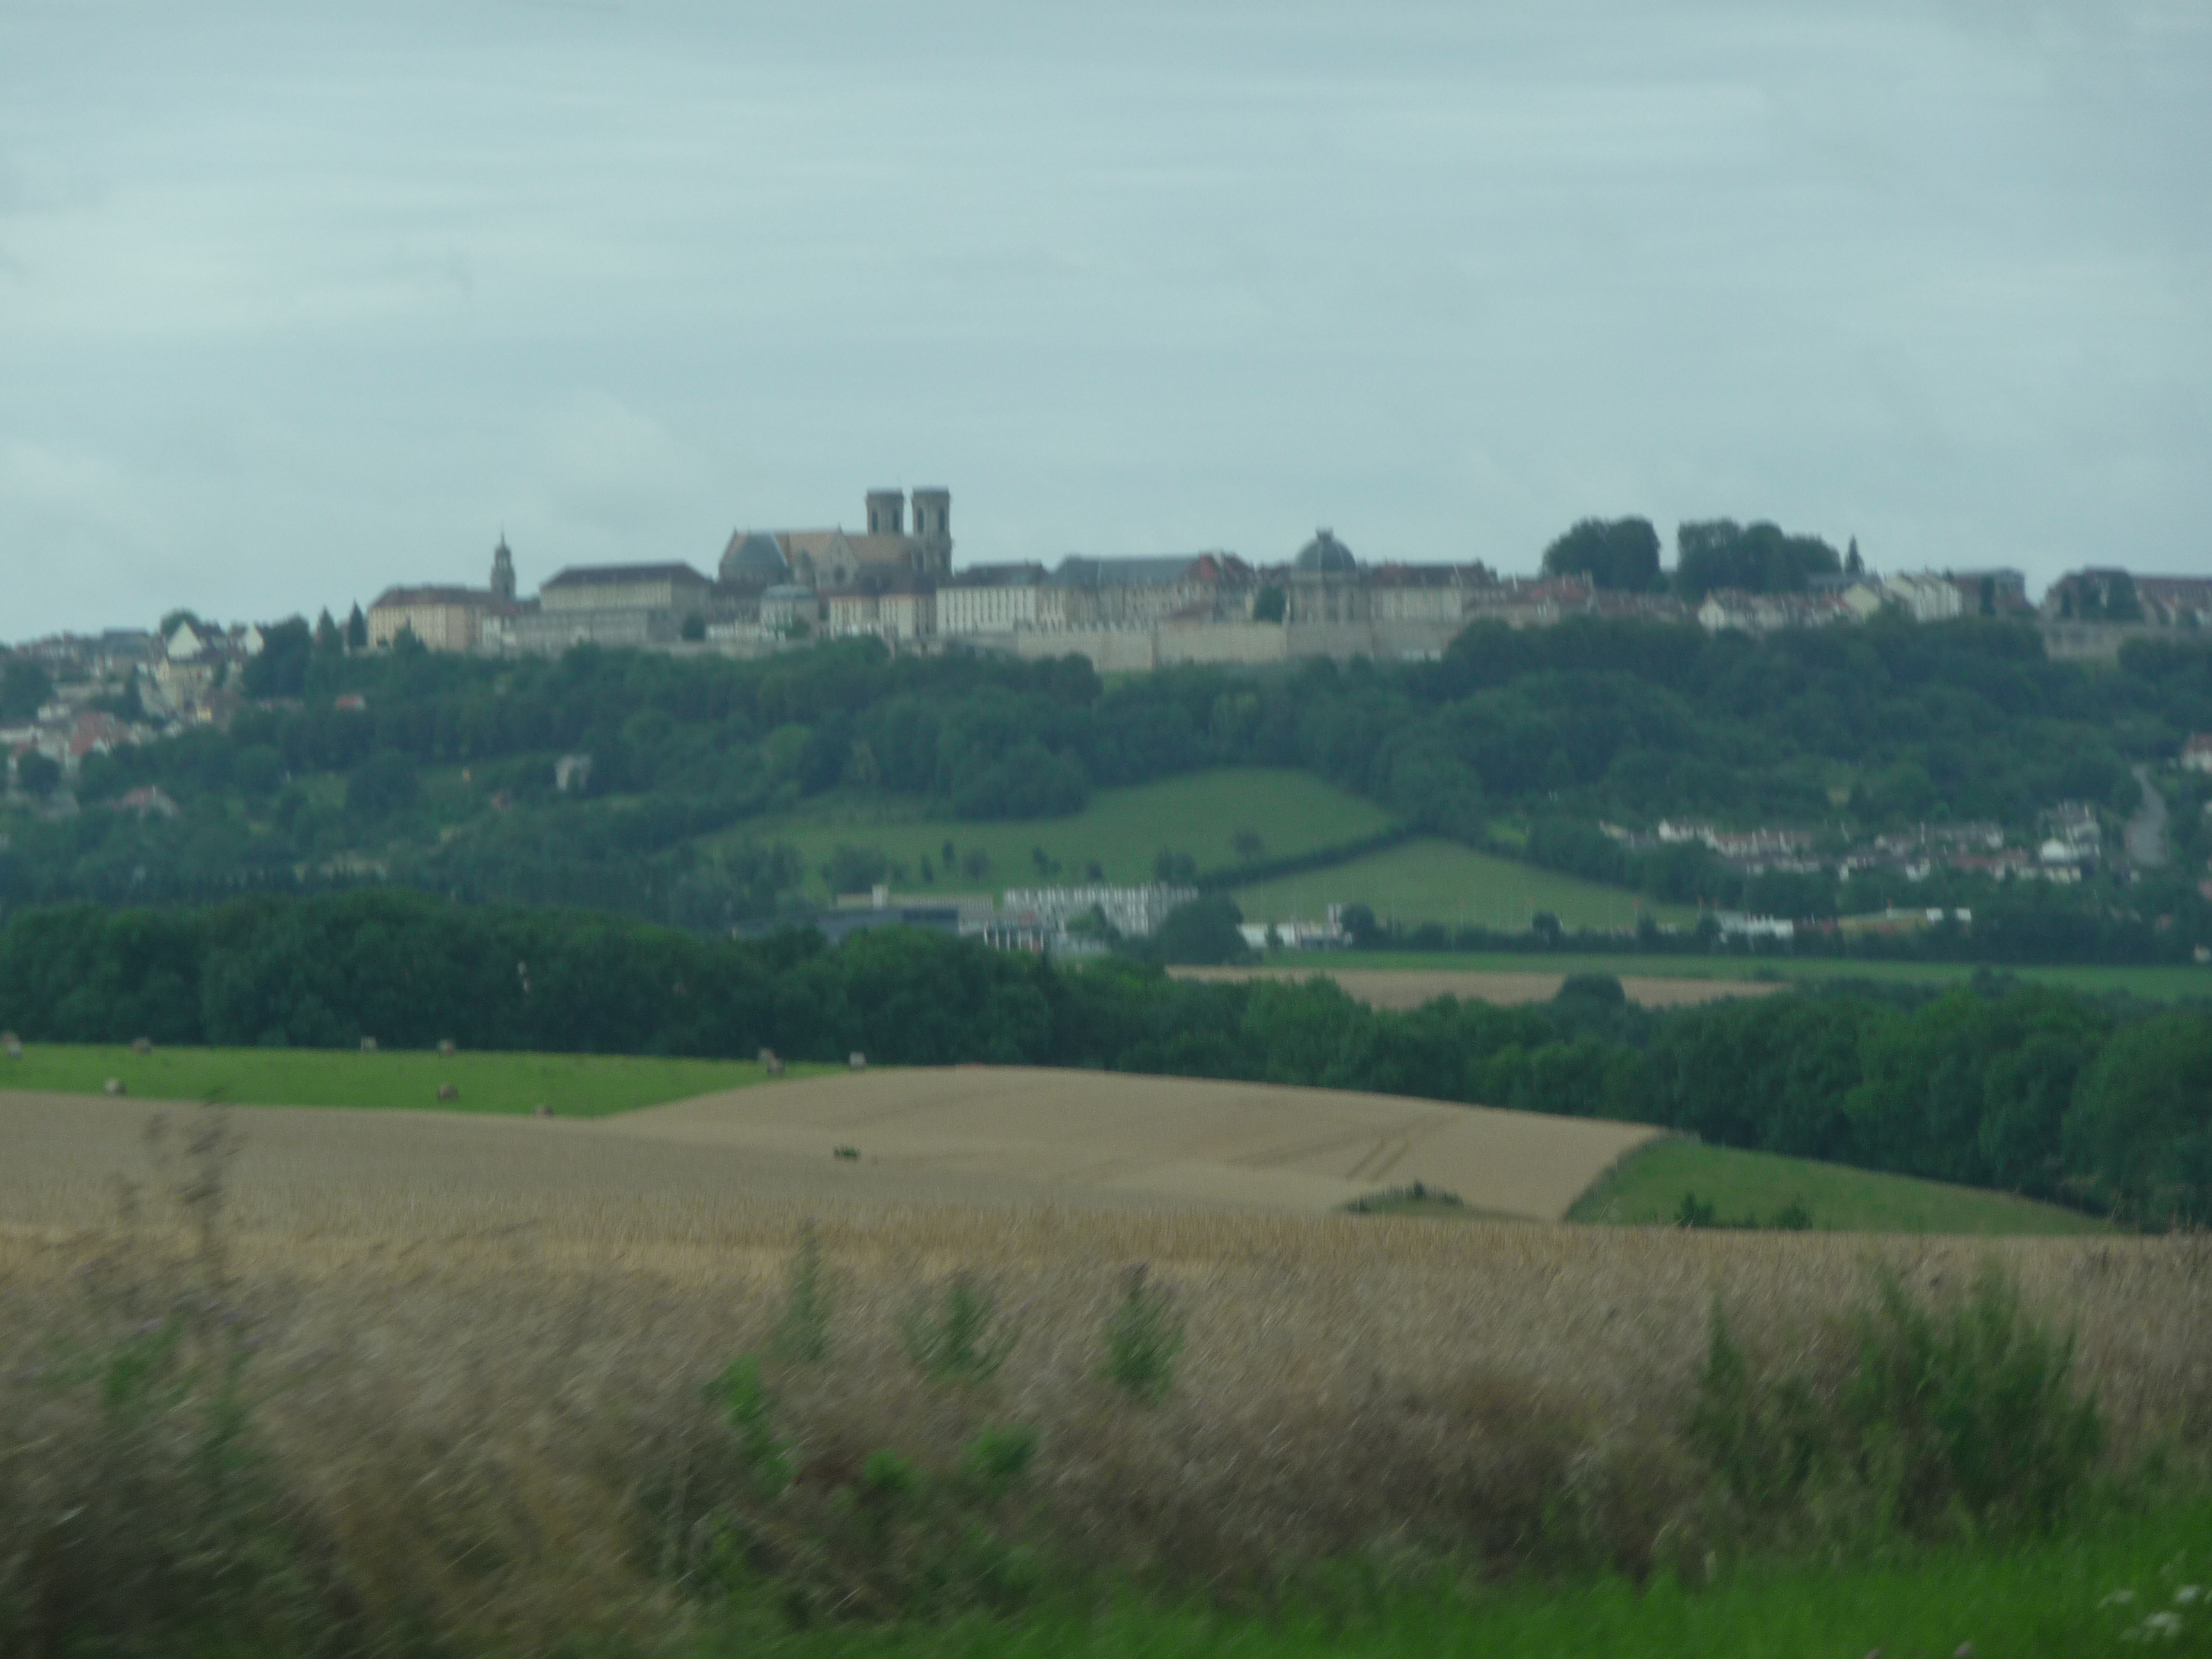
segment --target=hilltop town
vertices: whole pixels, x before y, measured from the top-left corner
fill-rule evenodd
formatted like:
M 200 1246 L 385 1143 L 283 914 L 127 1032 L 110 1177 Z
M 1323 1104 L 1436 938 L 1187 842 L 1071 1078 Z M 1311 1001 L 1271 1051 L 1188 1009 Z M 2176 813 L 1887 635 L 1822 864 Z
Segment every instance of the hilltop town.
M 1575 617 L 1626 618 L 1752 635 L 1862 626 L 1881 617 L 1927 624 L 1979 615 L 2033 623 L 2050 657 L 2111 660 L 2130 639 L 2212 640 L 2212 578 L 2080 568 L 2032 598 L 2023 573 L 2011 568 L 1881 573 L 1815 538 L 1724 520 L 1681 526 L 1682 562 L 1672 573 L 1658 568 L 1656 535 L 1644 520 L 1583 521 L 1554 544 L 1534 575 L 1502 574 L 1486 563 L 1368 561 L 1327 526 L 1279 557 L 1251 559 L 1224 549 L 1129 557 L 1068 553 L 1054 560 L 955 566 L 949 489 L 866 491 L 860 528 L 738 528 L 708 574 L 682 560 L 557 568 L 526 597 L 514 551 L 501 536 L 483 586 L 443 581 L 395 582 L 343 621 L 216 624 L 174 611 L 157 626 L 55 635 L 0 647 L 0 743 L 16 789 L 73 778 L 85 759 L 198 726 L 223 726 L 245 702 L 283 690 L 287 672 L 263 659 L 265 647 L 374 654 L 408 647 L 500 659 L 553 657 L 579 645 L 743 659 L 804 650 L 823 640 L 879 639 L 896 655 L 967 651 L 1031 660 L 1079 656 L 1104 675 L 1194 665 L 1255 667 L 1315 659 L 1434 659 L 1471 624 L 1543 629 Z M 158 791 L 123 804 L 143 812 L 168 810 Z M 1946 862 L 1973 854 L 1962 842 Z
M 1717 586 L 1698 594 L 1621 589 L 1585 573 L 1502 575 L 1486 563 L 1364 562 L 1328 526 L 1286 557 L 1255 562 L 1226 550 L 1132 556 L 1089 556 L 953 568 L 950 491 L 927 488 L 906 495 L 884 489 L 866 493 L 864 531 L 738 529 L 709 575 L 683 562 L 561 568 L 529 599 L 519 597 L 513 552 L 501 538 L 486 587 L 432 583 L 390 586 L 368 609 L 366 641 L 382 649 L 408 633 L 429 648 L 501 655 L 555 654 L 577 643 L 757 655 L 821 638 L 879 637 L 898 650 L 981 649 L 1032 658 L 1082 655 L 1101 672 L 1137 672 L 1182 664 L 1261 665 L 1309 658 L 1405 659 L 1434 656 L 1470 623 L 1541 628 L 1577 615 L 1628 617 L 1755 633 L 1861 623 L 1885 612 L 1929 623 L 1974 615 L 2038 618 L 2052 655 L 2113 656 L 2124 639 L 2145 629 L 2197 628 L 2212 617 L 2212 579 L 2085 569 L 2055 583 L 2037 607 L 2018 569 L 1873 574 L 1852 556 L 1781 592 Z

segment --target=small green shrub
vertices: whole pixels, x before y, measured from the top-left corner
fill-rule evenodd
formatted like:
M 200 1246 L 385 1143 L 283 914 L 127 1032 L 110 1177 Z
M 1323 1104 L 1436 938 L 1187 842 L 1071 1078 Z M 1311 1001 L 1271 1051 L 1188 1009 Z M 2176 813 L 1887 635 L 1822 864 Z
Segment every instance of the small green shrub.
M 1104 1334 L 1105 1358 L 1103 1374 L 1115 1387 L 1148 1407 L 1160 1403 L 1172 1386 L 1175 1364 L 1184 1344 L 1184 1324 L 1170 1288 L 1148 1281 L 1146 1267 L 1140 1263 L 1127 1271 L 1122 1299 L 1109 1319 Z
M 709 1397 L 720 1407 L 725 1421 L 736 1437 L 738 1458 L 756 1495 L 769 1501 L 781 1496 L 791 1485 L 794 1466 L 790 1451 L 775 1430 L 772 1419 L 775 1401 L 763 1379 L 760 1361 L 751 1356 L 738 1356 L 709 1384 Z
M 984 1426 L 963 1450 L 959 1468 L 963 1482 L 988 1502 L 1000 1499 L 1022 1481 L 1033 1462 L 1039 1443 L 1036 1431 L 1027 1425 Z
M 1833 1431 L 1810 1388 L 1801 1378 L 1787 1377 L 1771 1382 L 1757 1377 L 1733 1336 L 1717 1297 L 1711 1316 L 1707 1357 L 1699 1376 L 1687 1433 L 1692 1449 L 1706 1464 L 1722 1491 L 1741 1510 L 1753 1516 L 1768 1516 L 1800 1504 L 1828 1458 Z
M 2072 1385 L 2074 1340 L 2055 1334 L 2022 1311 L 2016 1289 L 1993 1264 L 1983 1270 L 1965 1297 L 1936 1311 L 1917 1306 L 1894 1276 L 1881 1279 L 1876 1307 L 1859 1322 L 1857 1363 L 1839 1404 L 1859 1474 L 1897 1525 L 1923 1532 L 1958 1510 L 1980 1525 L 2045 1529 L 2061 1518 L 2086 1484 L 2103 1443 L 2101 1414 L 2094 1393 L 2078 1398 Z
M 902 1336 L 910 1358 L 927 1380 L 933 1383 L 977 1384 L 987 1381 L 1000 1370 L 1018 1338 L 1018 1325 L 1000 1315 L 992 1292 L 971 1274 L 962 1272 L 948 1281 L 934 1312 L 926 1304 L 912 1309 L 902 1322 Z
M 1717 1206 L 1714 1202 L 1699 1199 L 1692 1190 L 1685 1193 L 1675 1212 L 1674 1224 L 1684 1229 L 1710 1229 L 1719 1225 Z
M 811 1221 L 803 1227 L 799 1244 L 787 1270 L 786 1298 L 770 1341 L 770 1356 L 789 1363 L 817 1364 L 826 1358 L 829 1350 L 828 1325 L 833 1298 L 825 1272 L 818 1235 Z
M 2072 1337 L 2057 1335 L 2023 1312 L 2014 1285 L 1990 1266 L 1964 1296 L 1935 1310 L 1918 1305 L 1893 1275 L 1880 1278 L 1874 1306 L 1858 1317 L 1851 1366 L 1836 1386 L 1824 1391 L 1803 1376 L 1757 1376 L 1715 1303 L 1708 1352 L 1686 1432 L 1723 1495 L 1745 1521 L 1856 1516 L 1884 1530 L 1924 1536 L 1950 1531 L 2046 1531 L 2067 1515 L 2086 1489 L 2103 1443 L 2102 1417 L 2094 1395 L 2075 1393 Z

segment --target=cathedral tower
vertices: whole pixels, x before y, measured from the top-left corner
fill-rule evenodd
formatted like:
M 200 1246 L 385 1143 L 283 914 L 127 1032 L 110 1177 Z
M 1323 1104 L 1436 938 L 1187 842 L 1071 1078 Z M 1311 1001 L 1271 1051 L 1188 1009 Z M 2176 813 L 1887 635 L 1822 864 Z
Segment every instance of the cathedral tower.
M 897 489 L 876 489 L 866 492 L 866 532 L 871 535 L 902 535 L 904 532 L 904 497 Z

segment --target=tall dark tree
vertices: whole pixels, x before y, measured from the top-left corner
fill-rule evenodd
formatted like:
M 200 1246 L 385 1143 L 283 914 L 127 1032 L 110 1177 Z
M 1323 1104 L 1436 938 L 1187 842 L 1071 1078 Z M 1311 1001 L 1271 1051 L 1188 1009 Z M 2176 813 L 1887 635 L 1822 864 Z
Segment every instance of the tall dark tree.
M 1650 521 L 1640 517 L 1628 517 L 1609 521 L 1595 519 L 1582 520 L 1552 544 L 1543 555 L 1542 568 L 1547 576 L 1586 576 L 1600 589 L 1636 592 L 1655 591 L 1662 585 L 1660 566 L 1661 540 Z
M 1771 522 L 1760 521 L 1744 526 L 1729 519 L 1683 523 L 1678 526 L 1675 586 L 1683 599 L 1694 604 L 1716 589 L 1736 589 L 1760 594 L 1802 591 L 1812 576 L 1840 574 L 1844 562 L 1832 547 L 1817 537 L 1790 535 Z
M 352 605 L 345 627 L 345 641 L 348 650 L 356 653 L 367 649 L 368 642 L 368 626 L 362 611 L 357 602 Z
M 245 695 L 256 699 L 297 696 L 303 691 L 313 650 L 313 639 L 305 618 L 296 616 L 264 629 L 263 650 L 245 663 L 240 678 Z
M 27 658 L 16 657 L 9 659 L 0 672 L 0 719 L 25 721 L 33 717 L 52 692 L 52 678 L 40 664 Z

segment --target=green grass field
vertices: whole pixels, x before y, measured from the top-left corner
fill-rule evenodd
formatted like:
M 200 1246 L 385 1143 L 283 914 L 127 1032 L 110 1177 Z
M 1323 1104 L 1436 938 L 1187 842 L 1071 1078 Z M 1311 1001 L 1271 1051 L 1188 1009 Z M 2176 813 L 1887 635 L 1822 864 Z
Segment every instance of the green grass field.
M 1840 1566 L 1826 1560 L 1720 1569 L 1717 1582 L 1692 1589 L 1664 1574 L 1639 1587 L 1620 1579 L 1522 1581 L 1455 1597 L 1383 1589 L 1375 1575 L 1348 1581 L 1335 1616 L 1259 1617 L 1152 1606 L 1133 1599 L 1097 1616 L 1062 1613 L 1019 1620 L 973 1619 L 941 1626 L 844 1626 L 780 1635 L 750 1627 L 740 1636 L 702 1642 L 700 1659 L 744 1653 L 813 1659 L 1184 1659 L 1228 1654 L 1245 1659 L 1394 1659 L 1457 1654 L 1493 1659 L 1854 1659 L 1877 1652 L 1889 1659 L 2082 1659 L 2152 1652 L 2179 1656 L 2212 1653 L 2212 1507 L 2197 1501 L 2080 1525 L 2057 1538 L 1917 1550 L 1892 1565 Z
M 877 801 L 833 800 L 819 815 L 764 820 L 744 826 L 745 839 L 787 842 L 802 854 L 811 890 L 823 891 L 821 867 L 839 844 L 878 849 L 906 872 L 893 882 L 902 892 L 988 893 L 1041 881 L 1035 848 L 1061 866 L 1048 880 L 1062 884 L 1082 884 L 1094 863 L 1109 884 L 1152 882 L 1160 849 L 1190 854 L 1202 872 L 1231 868 L 1239 861 L 1231 838 L 1246 829 L 1261 836 L 1262 859 L 1291 856 L 1372 836 L 1390 828 L 1393 819 L 1381 807 L 1305 773 L 1285 769 L 1228 769 L 1185 775 L 1133 787 L 1097 791 L 1083 811 L 1065 818 L 1008 822 L 970 822 L 883 816 L 894 809 Z M 980 850 L 988 860 L 981 877 L 944 869 L 944 845 L 951 842 L 960 861 Z M 933 883 L 921 879 L 923 860 L 935 866 Z
M 131 1095 L 148 1098 L 245 1104 L 420 1109 L 527 1115 L 541 1103 L 562 1116 L 596 1117 L 763 1081 L 764 1068 L 752 1062 L 611 1056 L 461 1053 L 450 1056 L 413 1051 L 161 1048 L 140 1056 L 126 1047 L 27 1045 L 20 1062 L 0 1059 L 0 1089 L 98 1094 L 110 1078 L 121 1079 Z M 793 1064 L 790 1075 L 812 1075 L 837 1068 Z M 445 1082 L 456 1087 L 458 1099 L 441 1103 L 436 1091 Z
M 1602 972 L 1621 976 L 1692 979 L 1772 979 L 1796 981 L 1860 980 L 1881 983 L 1945 984 L 1966 981 L 1978 971 L 1977 964 L 1684 954 L 1360 951 L 1330 953 L 1323 961 L 1309 953 L 1281 951 L 1270 959 L 1280 964 L 1327 969 L 1459 970 L 1523 973 Z M 2212 998 L 2212 967 L 2062 964 L 1998 967 L 1996 971 L 2091 993 L 2121 992 L 2151 1000 Z
M 1627 1158 L 1572 1206 L 1568 1220 L 1603 1225 L 1672 1224 L 1686 1192 L 1713 1205 L 1723 1222 L 1753 1218 L 1764 1224 L 1793 1201 L 1809 1211 L 1812 1228 L 1821 1231 L 1963 1235 L 2069 1235 L 2111 1231 L 2107 1223 L 2063 1208 L 1999 1193 L 1848 1168 L 1841 1165 L 1673 1139 L 1655 1143 Z
M 1257 921 L 1321 918 L 1330 903 L 1364 903 L 1382 920 L 1522 930 L 1537 912 L 1548 911 L 1572 927 L 1630 927 L 1646 912 L 1662 922 L 1692 923 L 1696 912 L 1685 907 L 1654 905 L 1632 892 L 1480 853 L 1442 839 L 1423 838 L 1336 866 L 1237 888 L 1232 895 L 1249 919 Z

